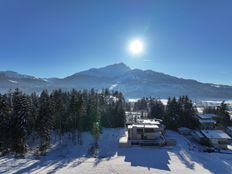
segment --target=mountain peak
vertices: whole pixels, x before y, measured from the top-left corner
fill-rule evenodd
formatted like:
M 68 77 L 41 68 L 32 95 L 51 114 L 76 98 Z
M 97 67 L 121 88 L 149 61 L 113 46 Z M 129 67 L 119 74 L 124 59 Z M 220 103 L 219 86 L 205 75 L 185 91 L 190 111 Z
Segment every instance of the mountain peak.
M 116 63 L 111 65 L 105 66 L 108 67 L 119 67 L 124 68 L 130 70 L 131 70 L 130 67 L 125 64 L 126 63 L 121 62 L 120 63 Z
M 118 63 L 110 65 L 100 68 L 94 68 L 84 71 L 80 72 L 68 77 L 69 78 L 75 76 L 83 75 L 87 76 L 100 77 L 105 77 L 112 78 L 117 77 L 129 71 L 131 71 L 130 67 L 129 67 L 125 64 L 121 62 L 122 63 Z
M 125 71 L 130 71 L 131 69 L 131 68 L 122 62 L 118 63 L 117 63 L 103 67 L 104 68 L 98 68 L 101 69 L 113 69 L 111 70 L 115 69 L 114 70 L 122 71 L 127 72 Z

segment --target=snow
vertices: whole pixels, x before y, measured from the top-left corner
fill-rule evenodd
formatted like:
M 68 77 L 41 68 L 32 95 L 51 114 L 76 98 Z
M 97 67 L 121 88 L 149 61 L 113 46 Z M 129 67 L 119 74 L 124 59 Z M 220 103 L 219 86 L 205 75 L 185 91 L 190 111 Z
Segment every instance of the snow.
M 216 115 L 214 114 L 198 114 L 197 116 L 201 119 L 205 120 L 208 119 L 212 119 L 216 117 Z
M 211 119 L 212 120 L 207 120 L 199 119 L 199 122 L 205 124 L 203 123 L 216 124 L 216 121 L 215 121 Z
M 160 99 L 160 100 L 163 104 L 164 105 L 166 106 L 168 102 L 168 99 Z
M 201 130 L 201 131 L 207 138 L 212 139 L 210 138 L 221 139 L 231 139 L 231 137 L 227 134 L 224 132 L 220 130 Z
M 159 128 L 158 125 L 145 125 L 145 128 Z
M 136 127 L 139 128 L 143 128 L 145 126 L 141 124 L 132 124 L 130 127 L 130 124 L 128 128 Z
M 196 108 L 198 113 L 202 114 L 204 110 L 204 107 L 198 107 Z
M 210 85 L 213 87 L 220 88 L 222 86 L 218 85 Z
M 42 78 L 43 81 L 48 82 L 48 79 L 44 78 Z
M 114 88 L 118 86 L 118 84 L 114 84 L 110 86 L 109 90 L 113 90 Z
M 159 125 L 160 123 L 161 122 L 157 119 L 158 120 L 152 119 L 137 119 L 137 122 L 143 124 L 151 124 L 155 125 L 153 124 Z
M 80 173 L 83 174 L 126 174 L 130 173 L 137 174 L 178 174 L 182 173 L 187 174 L 193 174 L 197 173 L 204 174 L 216 173 L 231 174 L 232 168 L 232 158 L 231 154 L 208 153 L 200 152 L 196 149 L 190 148 L 191 142 L 183 136 L 171 131 L 167 131 L 167 136 L 177 139 L 177 145 L 174 147 L 165 147 L 159 148 L 143 147 L 121 148 L 118 147 L 118 140 L 124 132 L 124 129 L 103 129 L 103 133 L 100 137 L 99 144 L 99 158 L 94 158 L 88 155 L 88 150 L 89 146 L 92 142 L 92 136 L 88 133 L 83 133 L 83 145 L 74 145 L 69 141 L 68 136 L 63 137 L 63 143 L 60 145 L 53 142 L 54 145 L 51 149 L 47 156 L 43 157 L 39 160 L 34 158 L 32 155 L 28 155 L 23 159 L 16 159 L 12 156 L 0 157 L 0 173 L 6 173 L 10 174 L 17 173 L 19 174 L 24 173 L 41 174 L 45 173 L 72 174 Z
M 9 82 L 17 84 L 19 82 L 12 80 L 8 80 Z
M 135 98 L 137 99 L 128 99 L 128 102 L 134 103 L 138 101 L 139 100 L 141 99 L 139 98 Z

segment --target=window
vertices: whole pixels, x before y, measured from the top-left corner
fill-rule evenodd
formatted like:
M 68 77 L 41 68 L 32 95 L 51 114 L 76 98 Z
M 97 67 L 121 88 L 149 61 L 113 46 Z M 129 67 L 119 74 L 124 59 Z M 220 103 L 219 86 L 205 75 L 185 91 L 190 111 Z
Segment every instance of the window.
M 152 128 L 146 128 L 145 131 L 147 133 L 153 133 L 154 131 L 154 129 Z

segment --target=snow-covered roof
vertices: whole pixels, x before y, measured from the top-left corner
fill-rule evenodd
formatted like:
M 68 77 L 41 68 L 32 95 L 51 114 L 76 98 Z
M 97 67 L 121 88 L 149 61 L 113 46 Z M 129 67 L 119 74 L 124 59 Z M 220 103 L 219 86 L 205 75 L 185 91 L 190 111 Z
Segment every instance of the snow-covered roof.
M 128 128 L 136 127 L 139 128 L 143 128 L 145 126 L 142 124 L 131 124 L 133 125 L 128 125 Z
M 202 114 L 204 110 L 204 107 L 198 107 L 196 108 L 198 113 Z
M 211 124 L 216 124 L 216 121 L 211 119 L 206 120 L 200 119 L 199 118 L 199 122 L 202 124 L 208 124 L 206 123 Z
M 135 98 L 137 99 L 128 99 L 129 102 L 136 102 L 141 99 L 139 98 Z
M 224 132 L 220 130 L 201 130 L 201 131 L 207 138 L 212 139 L 231 139 L 231 137 L 227 134 Z
M 159 128 L 159 126 L 157 125 L 145 125 L 145 128 Z
M 216 117 L 216 115 L 214 114 L 198 114 L 197 116 L 201 119 L 211 119 Z
M 130 112 L 126 111 L 125 113 L 128 117 L 130 115 L 139 116 L 143 114 L 140 112 Z
M 139 123 L 146 124 L 151 124 L 155 125 L 160 124 L 160 121 L 159 120 L 151 119 L 137 119 L 138 124 Z

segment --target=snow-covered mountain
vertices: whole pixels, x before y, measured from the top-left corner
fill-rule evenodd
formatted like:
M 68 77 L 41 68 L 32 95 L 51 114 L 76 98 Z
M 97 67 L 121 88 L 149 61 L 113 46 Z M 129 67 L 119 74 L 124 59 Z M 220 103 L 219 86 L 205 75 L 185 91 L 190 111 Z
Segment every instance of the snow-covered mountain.
M 40 92 L 40 91 L 48 86 L 46 80 L 41 78 L 37 78 L 33 76 L 26 75 L 20 74 L 16 72 L 10 71 L 0 71 L 0 92 L 3 93 L 7 92 L 12 89 L 19 88 L 25 92 L 27 92 L 29 93 L 33 91 L 34 92 Z
M 118 90 L 124 93 L 127 98 L 138 98 L 144 96 L 150 96 L 164 98 L 171 96 L 189 95 L 191 98 L 198 99 L 232 99 L 232 86 L 210 84 L 197 82 L 198 81 L 179 78 L 168 75 L 150 70 L 132 69 L 122 63 L 110 65 L 102 68 L 94 68 L 74 74 L 65 78 L 61 79 L 56 78 L 48 79 L 37 78 L 32 76 L 17 74 L 19 73 L 8 71 L 4 71 L 0 72 L 0 92 L 4 93 L 8 91 L 17 87 L 26 92 L 39 92 L 43 89 L 47 89 L 50 90 L 54 89 L 61 88 L 65 90 L 69 90 L 73 88 L 80 89 L 89 89 L 94 88 L 96 89 L 109 88 L 112 90 Z

